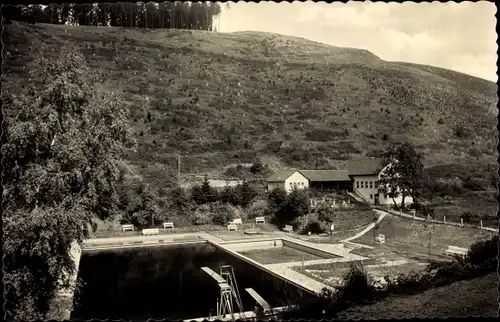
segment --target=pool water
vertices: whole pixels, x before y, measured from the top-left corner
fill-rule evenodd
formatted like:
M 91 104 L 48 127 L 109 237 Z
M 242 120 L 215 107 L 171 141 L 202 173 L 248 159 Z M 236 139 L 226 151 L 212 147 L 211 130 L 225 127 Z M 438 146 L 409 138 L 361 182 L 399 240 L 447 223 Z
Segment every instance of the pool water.
M 205 265 L 218 273 L 220 265 L 231 265 L 234 270 L 245 311 L 254 310 L 255 302 L 244 289 L 252 288 L 266 300 L 272 307 L 295 304 L 313 297 L 294 286 L 207 244 L 196 245 L 171 246 L 148 248 L 139 248 L 109 251 L 93 251 L 82 254 L 78 277 L 84 280 L 84 285 L 75 299 L 75 307 L 70 319 L 132 319 L 145 320 L 150 318 L 161 319 L 188 319 L 208 316 L 210 312 L 215 316 L 217 300 L 220 296 L 220 290 L 215 280 L 200 269 Z

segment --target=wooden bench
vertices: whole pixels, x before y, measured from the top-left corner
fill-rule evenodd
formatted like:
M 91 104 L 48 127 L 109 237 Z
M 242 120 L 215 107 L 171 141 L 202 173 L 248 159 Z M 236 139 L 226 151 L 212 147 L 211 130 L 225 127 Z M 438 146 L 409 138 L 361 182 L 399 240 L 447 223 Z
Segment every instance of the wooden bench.
M 468 249 L 460 247 L 454 246 L 449 245 L 447 249 L 445 251 L 446 254 L 451 255 L 459 255 L 464 256 L 467 254 L 468 250 Z
M 241 218 L 238 218 L 234 219 L 230 222 L 229 223 L 229 224 L 242 225 L 242 220 Z
M 155 235 L 159 235 L 159 230 L 158 228 L 154 228 L 152 229 L 143 229 L 142 231 L 142 235 L 144 236 Z
M 123 232 L 128 231 L 133 231 L 135 230 L 134 225 L 130 224 L 125 224 L 127 225 L 122 225 L 122 230 Z
M 283 229 L 283 231 L 291 233 L 289 232 L 293 232 L 293 226 L 289 225 L 285 225 Z
M 265 223 L 265 217 L 256 217 L 255 220 L 256 224 L 261 223 Z
M 173 229 L 174 227 L 174 223 L 172 222 L 165 222 L 164 221 L 163 226 L 164 229 L 171 228 Z
M 227 227 L 228 231 L 237 231 L 238 229 L 237 225 L 235 224 L 229 224 Z
M 385 243 L 385 236 L 386 235 L 380 234 L 374 239 L 378 242 L 381 243 Z

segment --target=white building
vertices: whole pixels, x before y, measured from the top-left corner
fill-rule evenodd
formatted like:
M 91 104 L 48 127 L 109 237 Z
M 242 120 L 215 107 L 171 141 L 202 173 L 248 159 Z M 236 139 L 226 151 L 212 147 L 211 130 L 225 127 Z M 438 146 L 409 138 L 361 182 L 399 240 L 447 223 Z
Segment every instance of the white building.
M 295 187 L 299 189 L 312 188 L 322 190 L 338 189 L 339 190 L 346 190 L 354 194 L 359 198 L 370 204 L 379 205 L 393 204 L 393 199 L 385 196 L 378 191 L 380 177 L 384 170 L 381 157 L 359 160 L 346 160 L 338 167 L 342 170 L 286 170 L 278 171 L 267 179 L 267 185 L 268 191 L 281 187 L 288 193 Z M 410 195 L 405 198 L 405 204 L 409 204 L 413 203 L 413 199 Z M 402 196 L 394 198 L 397 204 L 401 204 Z
M 282 170 L 277 172 L 270 176 L 267 180 L 267 184 L 268 192 L 276 188 L 280 187 L 288 193 L 294 188 L 301 189 L 309 188 L 309 180 L 297 170 Z

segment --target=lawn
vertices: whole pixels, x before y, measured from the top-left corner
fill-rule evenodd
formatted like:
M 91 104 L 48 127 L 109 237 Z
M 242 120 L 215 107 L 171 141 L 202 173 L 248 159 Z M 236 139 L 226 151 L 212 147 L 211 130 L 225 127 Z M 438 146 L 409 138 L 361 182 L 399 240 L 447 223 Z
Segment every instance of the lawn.
M 420 271 L 424 269 L 427 264 L 415 261 L 408 261 L 400 258 L 398 259 L 392 259 L 394 265 L 390 265 L 379 260 L 365 262 L 364 268 L 373 278 L 377 280 L 386 276 L 396 277 L 400 274 L 407 274 Z M 298 272 L 308 276 L 316 280 L 323 282 L 327 284 L 334 285 L 342 280 L 343 276 L 349 271 L 349 263 L 345 263 L 345 265 L 325 264 L 321 264 L 308 266 L 303 269 L 299 267 L 293 268 Z
M 373 232 L 369 232 L 352 242 L 355 242 L 374 246 L 376 249 L 380 248 L 388 252 L 392 251 L 406 258 L 411 258 L 420 260 L 424 260 L 429 258 L 436 259 L 443 259 L 445 249 L 450 245 L 467 248 L 477 241 L 488 239 L 493 236 L 494 232 L 465 227 L 451 226 L 440 224 L 434 224 L 431 229 L 432 233 L 431 244 L 431 254 L 429 257 L 428 239 L 427 230 L 422 222 L 390 215 L 385 217 L 380 224 L 379 228 L 375 234 L 385 234 L 385 244 L 374 244 Z M 365 249 L 361 252 L 367 252 Z M 360 249 L 353 252 L 361 251 Z
M 433 289 L 415 295 L 400 297 L 390 297 L 374 304 L 353 307 L 339 313 L 338 319 L 383 319 L 422 318 L 438 318 L 476 316 L 493 317 L 497 317 L 499 308 L 498 301 L 498 275 L 495 273 L 487 276 L 465 281 L 456 282 L 449 285 Z
M 316 260 L 324 258 L 305 252 L 286 246 L 284 246 L 271 249 L 259 250 L 255 250 L 244 252 L 240 252 L 241 254 L 250 258 L 262 264 L 273 264 L 289 262 Z
M 446 216 L 446 220 L 458 223 L 460 223 L 460 218 L 464 213 L 468 212 L 479 216 L 483 216 L 483 224 L 485 227 L 498 228 L 498 219 L 496 216 L 498 209 L 498 204 L 496 192 L 491 192 L 477 191 L 467 193 L 455 198 L 452 201 L 439 203 L 432 207 L 434 210 L 434 219 L 442 221 L 444 216 Z M 470 224 L 479 225 L 479 219 L 475 219 L 470 222 Z
M 367 257 L 372 260 L 364 263 L 364 267 L 373 277 L 378 278 L 389 275 L 394 277 L 402 273 L 407 274 L 413 271 L 421 271 L 430 260 L 445 260 L 452 259 L 443 252 L 450 245 L 462 247 L 468 247 L 477 241 L 490 238 L 494 233 L 471 228 L 442 225 L 434 225 L 431 243 L 431 253 L 429 253 L 427 234 L 423 223 L 395 216 L 386 216 L 381 222 L 376 234 L 380 233 L 386 235 L 386 242 L 382 244 L 374 242 L 372 230 L 354 241 L 353 242 L 374 246 L 373 249 L 362 248 L 352 250 L 351 253 Z M 293 268 L 314 279 L 328 283 L 335 283 L 348 271 L 348 265 L 341 267 L 330 264 L 322 264 L 309 266 L 303 270 L 299 268 Z M 387 266 L 389 261 L 399 265 Z

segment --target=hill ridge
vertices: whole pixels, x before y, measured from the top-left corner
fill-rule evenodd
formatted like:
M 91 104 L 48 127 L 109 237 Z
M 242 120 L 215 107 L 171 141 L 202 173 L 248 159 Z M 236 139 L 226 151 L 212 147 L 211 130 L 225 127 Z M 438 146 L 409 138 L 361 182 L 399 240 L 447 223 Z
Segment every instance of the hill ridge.
M 176 154 L 183 155 L 183 170 L 192 173 L 200 172 L 221 173 L 227 164 L 251 162 L 257 158 L 273 160 L 274 167 L 312 167 L 318 157 L 319 168 L 331 168 L 336 160 L 379 155 L 389 144 L 408 140 L 426 155 L 426 167 L 450 164 L 468 164 L 482 169 L 496 162 L 496 148 L 498 133 L 496 127 L 497 103 L 496 84 L 461 73 L 430 66 L 384 61 L 367 50 L 338 47 L 284 35 L 258 36 L 251 34 L 172 30 L 135 30 L 111 27 L 5 24 L 3 77 L 7 82 L 5 89 L 12 92 L 27 81 L 26 72 L 35 55 L 55 56 L 64 43 L 78 46 L 87 58 L 89 68 L 101 76 L 103 88 L 121 90 L 131 107 L 132 120 L 139 146 L 138 152 L 129 151 L 128 161 L 139 166 L 145 178 L 155 179 L 160 171 L 176 170 Z

